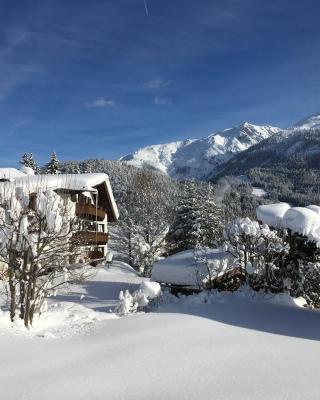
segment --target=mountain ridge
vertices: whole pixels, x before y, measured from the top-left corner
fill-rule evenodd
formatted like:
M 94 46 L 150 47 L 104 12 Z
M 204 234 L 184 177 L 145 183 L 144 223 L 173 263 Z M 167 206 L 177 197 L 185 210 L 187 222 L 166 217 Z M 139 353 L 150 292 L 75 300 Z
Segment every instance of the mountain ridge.
M 177 179 L 198 179 L 205 180 L 210 179 L 216 174 L 220 174 L 224 167 L 236 156 L 237 160 L 241 163 L 241 154 L 252 147 L 264 142 L 273 137 L 275 142 L 279 143 L 299 131 L 306 131 L 314 129 L 320 129 L 320 112 L 306 117 L 300 120 L 291 127 L 285 129 L 268 125 L 256 125 L 248 122 L 244 122 L 239 125 L 216 132 L 214 132 L 203 138 L 195 139 L 189 139 L 161 144 L 150 145 L 139 149 L 132 153 L 120 158 L 120 160 L 136 167 L 150 169 L 158 171 Z M 295 153 L 295 146 L 290 150 Z M 296 143 L 296 150 L 300 145 Z
M 209 177 L 214 169 L 218 166 L 228 161 L 235 154 L 242 151 L 282 130 L 281 128 L 275 127 L 269 125 L 263 126 L 254 125 L 244 121 L 243 123 L 237 126 L 213 133 L 204 138 L 196 139 L 190 139 L 162 144 L 151 145 L 140 149 L 132 153 L 120 158 L 120 160 L 137 167 L 156 170 L 178 179 L 188 179 L 192 178 L 201 179 L 205 179 Z

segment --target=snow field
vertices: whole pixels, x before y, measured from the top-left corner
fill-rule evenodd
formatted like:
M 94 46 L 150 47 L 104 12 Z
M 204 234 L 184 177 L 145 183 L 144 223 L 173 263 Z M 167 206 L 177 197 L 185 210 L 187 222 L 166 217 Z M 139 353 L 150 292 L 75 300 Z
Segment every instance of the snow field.
M 55 321 L 61 319 L 60 329 L 66 331 L 60 335 L 53 329 L 59 329 L 59 324 L 45 329 L 51 336 L 12 334 L 3 327 L 1 315 L 0 356 L 0 398 L 8 400 L 52 400 L 81 399 L 107 400 L 193 399 L 254 400 L 304 399 L 309 400 L 318 399 L 320 374 L 318 366 L 320 353 L 320 323 L 319 312 L 298 307 L 287 299 L 269 298 L 262 294 L 252 297 L 251 293 L 244 291 L 234 294 L 208 293 L 178 298 L 165 294 L 164 302 L 156 312 L 135 314 L 119 318 L 109 312 L 117 303 L 119 289 L 132 291 L 140 286 L 143 279 L 127 266 L 117 262 L 111 269 L 99 268 L 95 277 L 73 289 L 70 293 L 61 293 L 50 301 L 48 314 L 57 312 Z M 72 337 L 66 333 L 77 324 L 81 325 L 87 317 L 92 324 L 89 330 L 77 331 Z M 75 325 L 65 323 L 64 313 L 70 318 L 75 315 Z M 47 322 L 43 320 L 39 325 L 42 335 Z M 54 311 L 50 310 L 51 304 L 59 304 Z

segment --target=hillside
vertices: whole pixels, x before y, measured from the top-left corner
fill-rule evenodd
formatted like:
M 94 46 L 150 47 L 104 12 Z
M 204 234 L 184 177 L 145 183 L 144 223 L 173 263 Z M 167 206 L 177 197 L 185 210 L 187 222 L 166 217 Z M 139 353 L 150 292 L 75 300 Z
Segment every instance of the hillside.
M 290 202 L 297 205 L 303 205 L 320 202 L 320 128 L 304 129 L 295 128 L 280 133 L 254 146 L 230 160 L 221 167 L 216 175 L 211 178 L 215 181 L 224 176 L 244 174 L 248 176 L 252 184 L 261 187 L 268 192 L 269 197 L 280 200 Z

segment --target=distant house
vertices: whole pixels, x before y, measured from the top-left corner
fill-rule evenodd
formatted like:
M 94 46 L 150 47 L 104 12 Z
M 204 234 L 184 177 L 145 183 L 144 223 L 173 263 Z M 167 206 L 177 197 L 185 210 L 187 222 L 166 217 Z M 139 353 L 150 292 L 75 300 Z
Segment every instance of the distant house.
M 227 290 L 232 289 L 231 287 L 239 274 L 239 267 L 234 257 L 229 253 L 221 249 L 208 249 L 205 256 L 206 260 L 196 260 L 195 254 L 193 250 L 186 250 L 172 255 L 155 263 L 152 271 L 151 280 L 155 281 L 165 286 L 170 287 L 172 292 L 182 292 L 186 293 L 191 292 L 198 291 L 204 288 L 223 288 Z
M 0 168 L 0 182 L 3 182 L 12 181 L 16 178 L 21 177 L 25 177 L 26 174 L 23 172 L 14 168 Z
M 109 236 L 108 231 L 108 222 L 113 222 L 117 220 L 119 215 L 112 191 L 108 175 L 101 173 L 77 174 L 37 175 L 26 174 L 13 168 L 0 168 L 0 185 L 17 188 L 28 192 L 31 200 L 39 190 L 53 190 L 62 197 L 70 199 L 75 204 L 76 216 L 79 220 L 79 230 L 76 234 L 78 243 L 80 243 L 81 247 L 82 258 L 87 261 L 103 259 L 107 253 Z

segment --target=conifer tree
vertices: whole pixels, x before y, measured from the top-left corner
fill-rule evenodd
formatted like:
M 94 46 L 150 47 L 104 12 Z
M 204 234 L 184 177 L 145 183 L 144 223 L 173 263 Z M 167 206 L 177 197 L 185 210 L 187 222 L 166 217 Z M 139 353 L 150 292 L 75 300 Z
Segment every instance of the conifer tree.
M 203 184 L 192 181 L 188 181 L 183 183 L 182 192 L 177 206 L 176 217 L 167 236 L 168 252 L 173 253 L 184 250 L 194 248 L 198 245 L 203 246 L 213 246 L 215 241 L 221 232 L 221 227 L 222 223 L 221 212 L 214 202 L 214 193 L 211 185 Z
M 60 166 L 59 161 L 55 152 L 52 152 L 50 159 L 50 160 L 46 165 L 46 174 L 59 174 L 60 172 Z
M 20 161 L 19 162 L 21 165 L 32 169 L 36 175 L 40 173 L 40 169 L 37 163 L 34 158 L 32 153 L 27 153 L 25 152 L 22 156 Z

